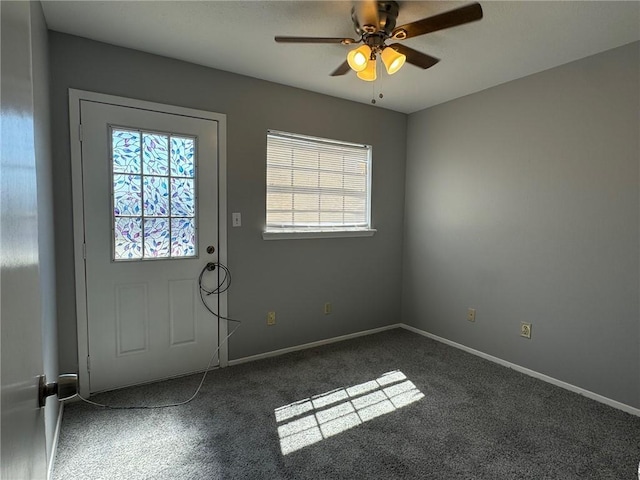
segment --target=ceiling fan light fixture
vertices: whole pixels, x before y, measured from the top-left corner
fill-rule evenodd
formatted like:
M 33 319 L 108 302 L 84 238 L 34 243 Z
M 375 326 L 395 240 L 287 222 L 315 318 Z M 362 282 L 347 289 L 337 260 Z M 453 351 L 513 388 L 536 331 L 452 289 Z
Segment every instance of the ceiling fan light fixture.
M 391 47 L 387 47 L 382 51 L 381 56 L 382 61 L 384 64 L 388 74 L 391 75 L 399 71 L 404 64 L 406 60 L 406 56 L 398 52 Z
M 361 71 L 357 72 L 357 77 L 365 81 L 375 81 L 377 77 L 376 70 L 376 62 L 377 61 L 373 60 L 368 62 L 365 69 Z
M 475 2 L 396 27 L 396 23 L 399 11 L 399 2 L 395 0 L 362 0 L 354 3 L 351 12 L 351 19 L 358 39 L 337 37 L 310 37 L 274 36 L 277 43 L 305 43 L 316 44 L 323 43 L 348 45 L 362 43 L 360 47 L 354 46 L 352 51 L 348 52 L 347 57 L 330 75 L 333 77 L 346 75 L 351 70 L 356 72 L 359 78 L 369 81 L 375 80 L 377 56 L 379 54 L 389 76 L 400 70 L 405 62 L 425 70 L 435 65 L 441 60 L 399 43 L 394 43 L 388 46 L 384 43 L 390 39 L 403 40 L 455 27 L 477 21 L 483 18 L 483 11 L 481 5 Z
M 359 72 L 365 70 L 370 62 L 369 61 L 371 54 L 371 48 L 367 45 L 363 45 L 351 51 L 347 54 L 347 61 L 352 70 Z

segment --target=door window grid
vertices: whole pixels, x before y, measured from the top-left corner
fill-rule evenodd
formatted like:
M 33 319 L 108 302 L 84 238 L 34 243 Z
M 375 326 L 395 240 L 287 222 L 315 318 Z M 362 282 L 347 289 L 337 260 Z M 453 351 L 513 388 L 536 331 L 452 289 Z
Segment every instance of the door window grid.
M 186 136 L 115 127 L 111 127 L 110 131 L 112 191 L 113 261 L 123 261 L 193 257 L 197 256 L 196 189 L 196 171 L 195 138 Z

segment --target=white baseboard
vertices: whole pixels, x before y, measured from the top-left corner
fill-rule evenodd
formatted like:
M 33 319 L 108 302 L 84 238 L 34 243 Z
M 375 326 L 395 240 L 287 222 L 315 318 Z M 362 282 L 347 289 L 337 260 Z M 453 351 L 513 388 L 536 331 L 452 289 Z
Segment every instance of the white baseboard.
M 64 402 L 59 402 L 59 409 L 58 414 L 52 445 L 51 451 L 51 455 L 47 469 L 47 479 L 50 480 L 53 474 L 53 468 L 55 463 L 58 443 L 61 427 L 63 415 L 64 406 Z M 52 397 L 52 398 L 57 400 L 57 397 Z
M 386 326 L 354 333 L 317 341 L 277 350 L 249 356 L 233 360 L 229 360 L 228 365 L 231 366 L 281 355 L 292 352 L 329 344 L 377 333 L 388 330 L 399 328 L 403 325 L 399 324 L 394 324 Z
M 403 323 L 397 323 L 391 325 L 308 343 L 245 357 L 229 361 L 227 365 L 231 366 L 272 357 L 292 352 L 333 343 L 397 328 L 402 328 L 442 343 L 467 352 L 479 357 L 525 374 L 535 378 L 554 385 L 633 415 L 640 417 L 640 409 L 631 406 L 549 376 L 474 349 Z
M 482 352 L 466 346 L 435 335 L 406 324 L 398 324 L 400 327 L 434 340 L 459 349 L 490 361 L 533 377 L 578 394 L 633 415 L 640 417 L 640 409 L 630 406 L 560 380 L 554 378 Z

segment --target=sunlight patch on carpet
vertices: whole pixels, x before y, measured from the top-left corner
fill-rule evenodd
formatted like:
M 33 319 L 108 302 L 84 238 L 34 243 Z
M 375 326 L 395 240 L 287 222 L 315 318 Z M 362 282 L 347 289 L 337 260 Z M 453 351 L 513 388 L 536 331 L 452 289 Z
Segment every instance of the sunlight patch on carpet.
M 282 454 L 285 455 L 345 431 L 372 419 L 390 413 L 425 397 L 412 382 L 400 371 L 396 370 L 384 374 L 375 380 L 345 388 L 333 390 L 280 407 L 274 410 Z

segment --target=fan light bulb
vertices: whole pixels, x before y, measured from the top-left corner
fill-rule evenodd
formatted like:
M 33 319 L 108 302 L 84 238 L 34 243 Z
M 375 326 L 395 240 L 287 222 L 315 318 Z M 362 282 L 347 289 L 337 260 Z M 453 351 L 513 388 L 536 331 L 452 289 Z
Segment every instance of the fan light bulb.
M 404 64 L 406 60 L 406 56 L 398 52 L 390 47 L 388 47 L 383 50 L 381 54 L 381 58 L 389 75 L 396 73 Z
M 376 72 L 376 61 L 374 60 L 368 62 L 365 69 L 357 73 L 357 77 L 365 81 L 375 81 L 377 77 Z
M 368 45 L 363 45 L 349 52 L 347 56 L 347 61 L 351 69 L 357 72 L 360 72 L 366 69 L 371 55 L 371 49 Z

